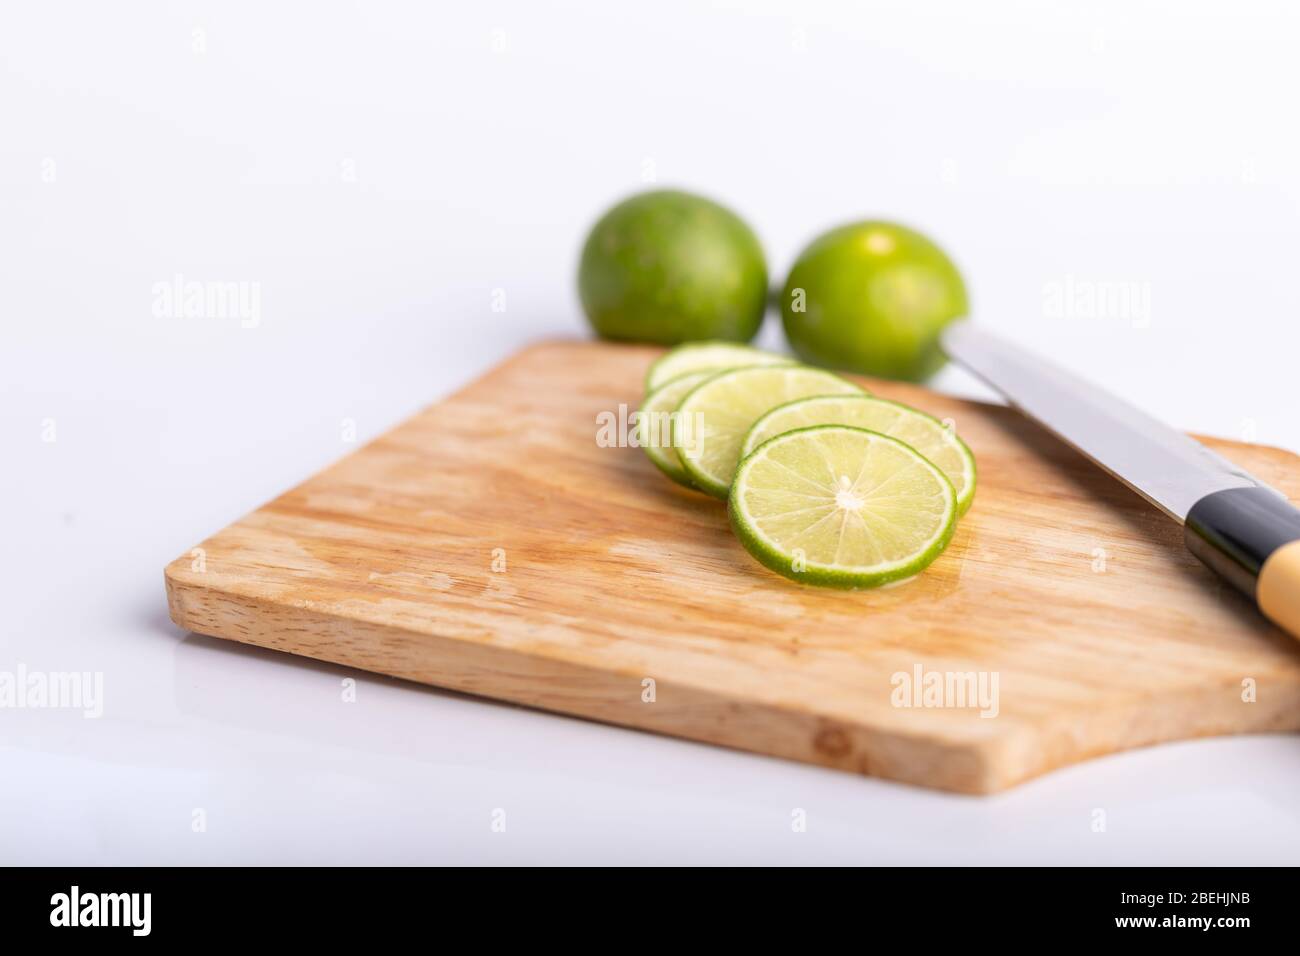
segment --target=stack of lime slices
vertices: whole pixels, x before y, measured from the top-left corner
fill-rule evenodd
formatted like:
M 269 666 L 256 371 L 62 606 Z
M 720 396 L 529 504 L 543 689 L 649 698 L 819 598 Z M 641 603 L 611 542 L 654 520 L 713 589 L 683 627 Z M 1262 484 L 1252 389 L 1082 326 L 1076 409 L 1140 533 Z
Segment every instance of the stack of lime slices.
M 920 411 L 876 396 L 838 375 L 746 346 L 721 341 L 685 344 L 667 353 L 651 367 L 646 380 L 647 395 L 636 418 L 637 440 L 655 466 L 676 483 L 728 500 L 731 525 L 745 548 L 766 567 L 798 581 L 841 588 L 872 587 L 916 575 L 944 550 L 959 518 L 971 506 L 976 484 L 975 457 L 949 426 Z

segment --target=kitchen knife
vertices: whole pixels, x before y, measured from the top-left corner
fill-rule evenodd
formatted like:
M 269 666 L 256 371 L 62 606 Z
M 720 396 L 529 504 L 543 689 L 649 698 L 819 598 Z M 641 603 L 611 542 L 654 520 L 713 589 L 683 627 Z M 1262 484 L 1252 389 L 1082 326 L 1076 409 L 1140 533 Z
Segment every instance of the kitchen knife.
M 1006 342 L 964 320 L 947 326 L 940 341 L 946 354 L 1003 394 L 1014 407 L 1032 418 L 1184 526 L 1186 547 L 1201 561 L 1257 603 L 1262 613 L 1296 637 L 1300 637 L 1300 511 L 1273 489 L 1194 440 L 1068 372 Z

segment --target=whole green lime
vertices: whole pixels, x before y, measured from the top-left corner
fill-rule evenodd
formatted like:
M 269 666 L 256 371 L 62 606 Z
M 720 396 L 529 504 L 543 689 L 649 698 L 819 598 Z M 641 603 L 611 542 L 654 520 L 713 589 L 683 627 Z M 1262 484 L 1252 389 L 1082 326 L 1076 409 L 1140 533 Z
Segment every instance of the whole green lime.
M 749 227 L 729 210 L 705 198 L 679 191 L 664 190 L 638 194 L 614 206 L 593 226 L 582 251 L 578 277 L 579 295 L 588 319 L 598 334 L 607 338 L 669 344 L 704 339 L 748 342 L 758 330 L 766 310 L 767 272 L 761 245 Z
M 787 337 L 794 351 L 807 362 L 880 377 L 918 381 L 936 372 L 945 362 L 937 340 L 944 325 L 968 313 L 968 298 L 962 276 L 944 251 L 919 232 L 890 222 L 864 221 L 837 228 L 820 236 L 804 249 L 792 268 L 783 291 L 782 314 Z

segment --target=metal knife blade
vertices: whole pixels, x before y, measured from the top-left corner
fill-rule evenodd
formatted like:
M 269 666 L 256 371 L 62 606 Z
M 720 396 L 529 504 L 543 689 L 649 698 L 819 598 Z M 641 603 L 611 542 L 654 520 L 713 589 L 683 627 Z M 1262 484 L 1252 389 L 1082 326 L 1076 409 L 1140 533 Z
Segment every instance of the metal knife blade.
M 1183 523 L 1195 502 L 1214 492 L 1232 488 L 1266 486 L 1251 475 L 1194 440 L 1123 401 L 1068 372 L 1006 342 L 965 320 L 947 326 L 940 341 L 946 354 L 1005 396 L 1012 405 L 1031 417 L 1170 516 Z

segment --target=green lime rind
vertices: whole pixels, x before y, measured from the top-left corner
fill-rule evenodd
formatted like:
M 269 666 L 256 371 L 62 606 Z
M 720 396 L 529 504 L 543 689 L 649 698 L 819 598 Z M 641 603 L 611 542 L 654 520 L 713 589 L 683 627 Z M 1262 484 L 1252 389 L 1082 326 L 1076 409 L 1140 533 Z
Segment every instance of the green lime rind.
M 893 437 L 910 445 L 942 470 L 957 491 L 958 515 L 964 515 L 972 505 L 977 483 L 977 470 L 974 456 L 969 447 L 940 419 L 904 403 L 871 395 L 832 395 L 798 399 L 772 409 L 757 421 L 746 436 L 742 449 L 742 459 L 768 439 L 796 428 L 835 424 L 863 428 Z
M 751 340 L 760 328 L 767 308 L 769 283 L 764 251 L 754 231 L 731 210 L 707 198 L 675 190 L 655 190 L 631 196 L 613 206 L 592 226 L 580 254 L 577 280 L 579 300 L 593 329 L 603 338 L 673 345 L 692 340 L 717 339 L 743 343 Z
M 721 340 L 710 340 L 686 343 L 670 350 L 652 363 L 645 377 L 645 389 L 647 393 L 689 372 L 706 371 L 716 372 L 732 368 L 752 366 L 798 364 L 795 358 L 768 352 L 738 343 Z
M 713 373 L 698 370 L 675 377 L 662 384 L 647 395 L 637 416 L 636 429 L 637 442 L 650 460 L 661 472 L 677 484 L 698 491 L 685 470 L 672 444 L 672 416 L 682 397 L 696 385 Z
M 697 488 L 720 499 L 726 499 L 740 459 L 741 443 L 755 421 L 771 408 L 800 397 L 823 394 L 863 394 L 863 388 L 832 372 L 800 365 L 778 366 L 767 365 L 730 369 L 715 373 L 693 388 L 682 400 L 673 419 L 673 444 L 684 468 Z
M 729 519 L 734 532 L 746 550 L 761 564 L 780 575 L 802 583 L 841 589 L 868 589 L 912 577 L 927 568 L 946 548 L 958 523 L 956 492 L 944 472 L 906 443 L 870 430 L 838 425 L 821 425 L 785 432 L 759 445 L 740 465 L 729 498 Z M 928 533 L 918 539 L 914 549 L 894 559 L 872 563 L 841 563 L 806 560 L 800 568 L 790 545 L 781 543 L 758 527 L 748 504 L 763 492 L 789 493 L 789 486 L 808 489 L 804 482 L 823 483 L 829 501 L 831 486 L 825 483 L 830 457 L 812 463 L 806 474 L 782 464 L 785 486 L 757 487 L 753 484 L 755 472 L 768 458 L 790 444 L 815 445 L 832 436 L 852 438 L 851 432 L 864 437 L 860 481 L 869 463 L 869 451 L 889 450 L 895 464 L 902 463 L 916 473 L 916 484 L 926 492 L 915 496 L 915 502 L 928 508 L 905 507 L 913 514 L 934 511 L 921 522 Z M 795 541 L 827 519 L 815 518 L 818 508 L 809 508 L 811 526 L 788 537 Z M 879 482 L 870 492 L 863 491 L 865 503 L 899 499 L 898 495 L 871 497 L 881 489 Z M 885 461 L 886 480 L 897 476 L 898 470 Z M 889 523 L 868 511 L 868 517 L 876 520 L 878 528 L 885 528 Z M 811 498 L 815 494 L 804 490 L 796 493 Z M 840 524 L 842 542 L 845 524 Z
M 961 273 L 946 252 L 924 234 L 896 223 L 875 220 L 851 223 L 822 234 L 800 252 L 783 287 L 781 311 L 784 330 L 792 351 L 806 362 L 879 377 L 920 381 L 937 371 L 947 361 L 938 341 L 944 325 L 969 313 L 969 299 Z

